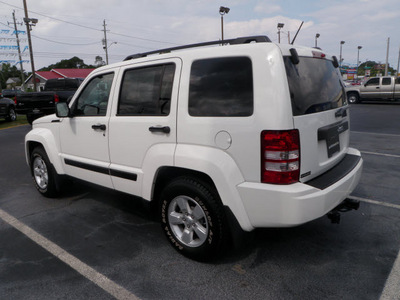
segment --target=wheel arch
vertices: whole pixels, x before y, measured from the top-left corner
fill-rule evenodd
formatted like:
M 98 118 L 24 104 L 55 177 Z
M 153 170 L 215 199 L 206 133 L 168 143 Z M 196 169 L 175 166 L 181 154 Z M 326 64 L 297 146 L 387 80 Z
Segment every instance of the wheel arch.
M 63 166 L 59 158 L 59 148 L 51 131 L 43 128 L 39 130 L 33 129 L 27 134 L 25 138 L 25 151 L 27 164 L 31 167 L 31 156 L 32 152 L 35 148 L 39 146 L 43 148 L 47 155 L 57 174 L 64 174 Z

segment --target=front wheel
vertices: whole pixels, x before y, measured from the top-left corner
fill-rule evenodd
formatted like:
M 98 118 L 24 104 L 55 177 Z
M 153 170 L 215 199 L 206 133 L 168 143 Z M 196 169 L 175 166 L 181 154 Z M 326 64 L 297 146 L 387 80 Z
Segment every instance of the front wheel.
M 17 115 L 14 109 L 15 108 L 10 108 L 9 111 L 8 115 L 6 119 L 6 120 L 10 122 L 18 120 L 17 119 Z
M 31 158 L 31 170 L 33 179 L 36 187 L 39 192 L 43 195 L 47 197 L 54 197 L 58 195 L 58 185 L 59 177 L 54 168 L 51 164 L 45 151 L 42 147 L 37 147 L 32 151 Z
M 221 251 L 226 244 L 227 234 L 226 223 L 222 205 L 220 202 L 217 192 L 206 184 L 194 179 L 186 177 L 182 177 L 174 180 L 165 187 L 161 194 L 161 219 L 162 227 L 169 241 L 177 251 L 190 258 L 202 261 L 214 259 Z
M 348 100 L 350 104 L 354 104 L 359 103 L 360 99 L 359 101 L 359 95 L 356 93 L 349 93 L 348 96 Z

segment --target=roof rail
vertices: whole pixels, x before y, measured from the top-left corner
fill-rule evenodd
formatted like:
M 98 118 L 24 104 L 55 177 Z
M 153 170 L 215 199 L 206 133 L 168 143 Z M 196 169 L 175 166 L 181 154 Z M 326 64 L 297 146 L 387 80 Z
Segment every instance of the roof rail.
M 240 44 L 244 44 L 254 42 L 258 43 L 262 42 L 266 43 L 272 41 L 266 36 L 251 36 L 247 37 L 241 37 L 233 39 L 226 40 L 220 41 L 222 40 L 192 44 L 168 48 L 141 53 L 130 55 L 125 58 L 124 61 L 134 59 L 145 57 L 149 55 L 155 54 L 159 54 L 168 53 L 173 51 L 191 48 L 202 47 L 204 46 L 229 44 L 231 45 Z

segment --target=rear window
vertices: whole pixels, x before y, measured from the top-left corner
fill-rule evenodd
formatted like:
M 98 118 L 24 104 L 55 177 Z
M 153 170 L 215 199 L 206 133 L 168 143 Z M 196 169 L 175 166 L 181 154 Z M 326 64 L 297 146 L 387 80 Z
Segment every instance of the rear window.
M 285 66 L 289 85 L 293 114 L 295 116 L 310 114 L 337 108 L 346 104 L 344 88 L 341 83 L 339 75 L 332 62 L 328 60 L 305 57 L 300 57 L 298 64 L 293 64 L 290 57 L 284 57 Z

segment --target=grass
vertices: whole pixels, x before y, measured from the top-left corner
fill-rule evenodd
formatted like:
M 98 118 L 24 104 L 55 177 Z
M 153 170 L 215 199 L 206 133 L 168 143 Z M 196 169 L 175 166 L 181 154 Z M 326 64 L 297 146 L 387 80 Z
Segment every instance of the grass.
M 12 122 L 9 122 L 3 119 L 0 119 L 0 130 L 3 129 L 14 127 L 18 126 L 23 125 L 29 124 L 26 118 L 26 115 L 18 115 L 17 118 L 17 120 Z

